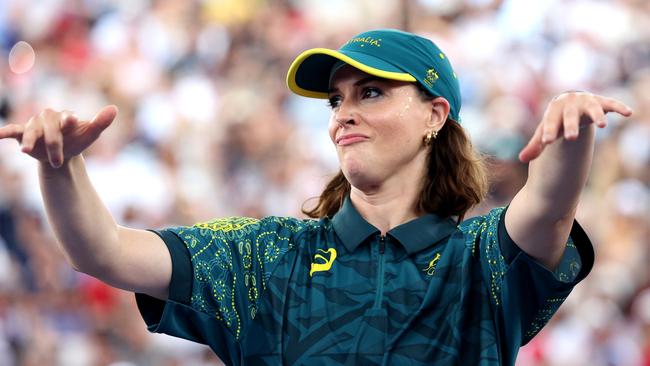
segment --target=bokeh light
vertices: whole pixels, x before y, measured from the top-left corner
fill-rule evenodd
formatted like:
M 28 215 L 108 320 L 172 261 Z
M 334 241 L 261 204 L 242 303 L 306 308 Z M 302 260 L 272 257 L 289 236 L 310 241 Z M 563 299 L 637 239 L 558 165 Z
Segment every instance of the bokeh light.
M 9 54 L 8 59 L 9 68 L 13 73 L 20 74 L 26 73 L 32 69 L 35 63 L 36 54 L 34 50 L 30 44 L 24 41 L 18 41 L 12 48 Z

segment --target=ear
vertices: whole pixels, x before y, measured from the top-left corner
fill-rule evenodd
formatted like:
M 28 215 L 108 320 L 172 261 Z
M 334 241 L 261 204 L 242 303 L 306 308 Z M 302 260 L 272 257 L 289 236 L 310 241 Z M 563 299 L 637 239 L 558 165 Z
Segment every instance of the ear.
M 430 120 L 428 122 L 427 127 L 438 131 L 443 127 L 448 117 L 450 110 L 449 102 L 445 98 L 441 97 L 436 97 L 430 100 L 431 104 L 432 112 Z

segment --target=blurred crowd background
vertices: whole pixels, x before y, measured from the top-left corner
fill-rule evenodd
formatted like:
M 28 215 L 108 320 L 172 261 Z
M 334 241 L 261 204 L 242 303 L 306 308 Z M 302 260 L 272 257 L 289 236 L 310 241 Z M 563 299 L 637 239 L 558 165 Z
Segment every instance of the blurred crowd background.
M 526 0 L 200 0 L 1 0 L 0 5 L 0 123 L 23 123 L 44 107 L 71 110 L 88 120 L 105 104 L 116 104 L 120 110 L 117 120 L 84 155 L 94 185 L 120 224 L 141 228 L 187 225 L 219 216 L 302 215 L 300 209 L 337 171 L 336 154 L 326 134 L 329 112 L 325 101 L 296 97 L 285 86 L 286 69 L 297 54 L 310 47 L 339 48 L 350 36 L 372 27 L 404 28 L 431 38 L 450 56 L 460 80 L 463 94 L 462 121 L 478 148 L 490 156 L 491 184 L 490 199 L 471 213 L 480 215 L 493 206 L 506 205 L 525 180 L 527 167 L 517 161 L 517 154 L 531 135 L 549 99 L 566 90 L 584 90 L 619 98 L 634 108 L 634 117 L 624 120 L 610 114 L 608 127 L 598 131 L 596 152 L 590 180 L 583 196 L 577 217 L 592 239 L 597 254 L 593 273 L 578 287 L 540 335 L 521 350 L 517 365 L 650 365 L 650 71 L 650 2 L 645 0 Z M 0 365 L 121 365 L 217 365 L 221 363 L 207 348 L 166 336 L 149 334 L 138 314 L 133 296 L 74 271 L 65 261 L 44 218 L 34 161 L 20 153 L 16 141 L 0 141 Z

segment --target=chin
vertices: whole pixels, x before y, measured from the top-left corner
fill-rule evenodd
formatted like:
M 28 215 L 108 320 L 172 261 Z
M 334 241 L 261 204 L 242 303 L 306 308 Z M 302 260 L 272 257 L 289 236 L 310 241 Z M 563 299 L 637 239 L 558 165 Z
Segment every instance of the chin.
M 340 160 L 340 165 L 341 169 L 348 180 L 351 181 L 357 177 L 364 175 L 365 169 L 366 171 L 364 162 L 358 160 L 348 156 L 341 161 Z
M 370 174 L 361 164 L 348 164 L 341 168 L 344 175 L 350 184 L 354 187 L 360 190 L 366 191 L 370 190 L 378 185 L 377 179 Z

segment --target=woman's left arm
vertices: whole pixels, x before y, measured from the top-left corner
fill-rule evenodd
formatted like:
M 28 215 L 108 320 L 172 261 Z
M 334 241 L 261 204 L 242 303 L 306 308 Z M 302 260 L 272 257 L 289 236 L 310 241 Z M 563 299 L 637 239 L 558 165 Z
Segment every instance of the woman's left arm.
M 572 226 L 580 195 L 588 177 L 594 149 L 595 127 L 602 128 L 606 126 L 605 113 L 614 112 L 630 117 L 632 110 L 617 100 L 583 92 L 569 92 L 560 95 L 550 102 L 538 127 L 526 147 L 520 152 L 519 157 L 522 162 L 530 162 L 528 178 L 524 186 L 515 196 L 509 206 L 505 218 L 505 226 L 509 235 L 520 248 L 548 268 L 554 270 L 560 261 Z

